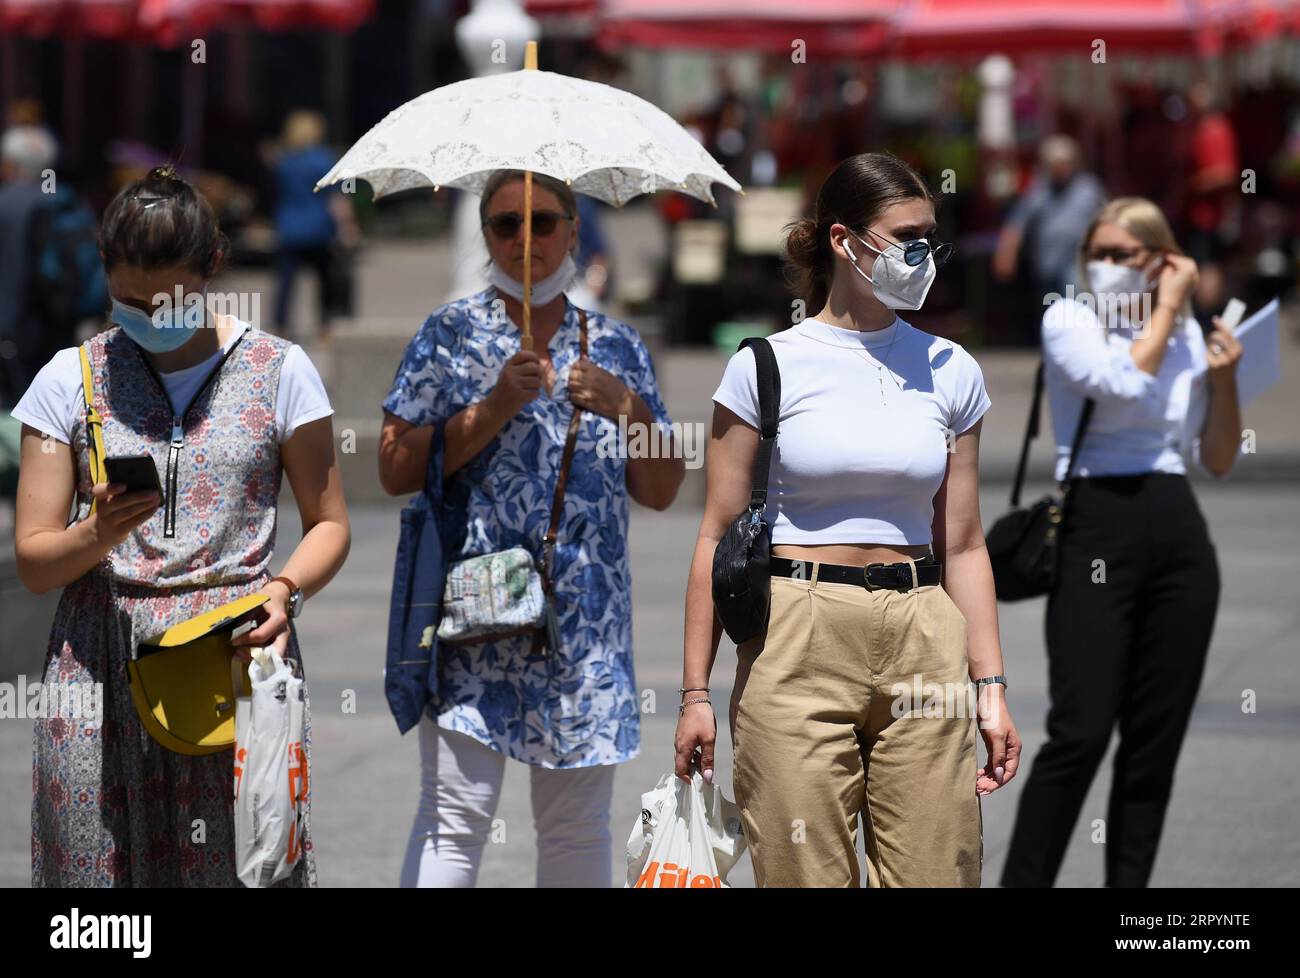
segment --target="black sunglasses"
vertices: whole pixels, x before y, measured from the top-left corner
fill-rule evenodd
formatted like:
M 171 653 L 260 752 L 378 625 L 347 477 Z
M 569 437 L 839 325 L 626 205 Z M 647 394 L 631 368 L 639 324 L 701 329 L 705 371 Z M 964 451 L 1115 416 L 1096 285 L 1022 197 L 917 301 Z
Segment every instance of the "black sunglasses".
M 868 228 L 864 230 L 902 249 L 905 263 L 909 266 L 914 267 L 923 263 L 928 255 L 933 252 L 936 268 L 942 268 L 953 254 L 954 247 L 950 242 L 932 243 L 927 239 L 919 239 L 903 243 L 893 242 L 876 232 L 872 231 Z
M 504 212 L 489 216 L 481 225 L 490 229 L 497 237 L 508 240 L 515 237 L 524 223 L 523 216 L 516 212 Z M 544 237 L 554 232 L 560 220 L 571 220 L 570 214 L 547 210 L 533 210 L 532 215 L 532 231 L 535 236 Z
M 1085 253 L 1088 261 L 1106 261 L 1108 258 L 1119 264 L 1124 264 L 1135 259 L 1150 249 L 1144 246 L 1135 250 L 1120 248 L 1107 248 L 1101 247 L 1090 249 Z

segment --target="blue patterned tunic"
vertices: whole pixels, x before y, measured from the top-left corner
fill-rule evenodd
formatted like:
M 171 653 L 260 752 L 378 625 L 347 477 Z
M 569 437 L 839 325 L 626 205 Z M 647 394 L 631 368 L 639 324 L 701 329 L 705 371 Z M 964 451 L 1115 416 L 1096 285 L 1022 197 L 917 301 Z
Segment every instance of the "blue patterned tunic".
M 466 646 L 439 648 L 439 698 L 428 707 L 440 726 L 463 732 L 510 757 L 545 768 L 572 768 L 626 761 L 640 752 L 640 725 L 632 656 L 631 583 L 627 551 L 628 511 L 625 458 L 606 449 L 617 437 L 617 423 L 587 411 L 579 428 L 554 559 L 554 584 L 563 645 L 557 655 L 533 654 L 528 636 Z M 540 562 L 541 541 L 549 522 L 555 482 L 572 410 L 567 394 L 568 374 L 579 353 L 579 310 L 566 299 L 565 317 L 550 345 L 556 383 L 523 408 L 480 453 L 445 484 L 449 517 L 465 528 L 463 545 L 448 554 L 451 561 L 522 545 Z M 418 426 L 445 420 L 489 394 L 506 362 L 520 350 L 520 335 L 491 287 L 433 311 L 407 348 L 383 410 Z M 599 312 L 588 312 L 588 358 L 623 381 L 644 399 L 658 423 L 672 423 L 660 397 L 649 352 L 634 328 Z

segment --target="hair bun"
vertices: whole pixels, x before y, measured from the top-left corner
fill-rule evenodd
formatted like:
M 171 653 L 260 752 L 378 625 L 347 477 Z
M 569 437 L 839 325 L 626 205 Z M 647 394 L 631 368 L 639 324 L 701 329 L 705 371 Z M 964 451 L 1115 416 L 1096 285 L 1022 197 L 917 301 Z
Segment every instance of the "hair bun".
M 803 217 L 787 226 L 789 230 L 786 240 L 786 252 L 789 259 L 801 267 L 810 268 L 815 265 L 820 245 L 817 221 L 813 218 Z

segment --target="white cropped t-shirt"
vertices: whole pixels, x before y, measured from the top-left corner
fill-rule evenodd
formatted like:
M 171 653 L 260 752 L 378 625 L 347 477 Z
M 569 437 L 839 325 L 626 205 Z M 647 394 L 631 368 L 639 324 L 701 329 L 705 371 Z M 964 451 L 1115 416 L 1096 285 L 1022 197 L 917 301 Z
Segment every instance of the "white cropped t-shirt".
M 769 476 L 768 516 L 774 544 L 851 544 L 925 545 L 932 541 L 933 500 L 945 477 L 951 439 L 972 427 L 991 405 L 977 361 L 958 344 L 926 333 L 899 319 L 881 331 L 859 332 L 808 319 L 769 338 L 781 375 L 779 430 Z M 755 358 L 747 347 L 731 357 L 713 400 L 758 429 L 759 423 Z

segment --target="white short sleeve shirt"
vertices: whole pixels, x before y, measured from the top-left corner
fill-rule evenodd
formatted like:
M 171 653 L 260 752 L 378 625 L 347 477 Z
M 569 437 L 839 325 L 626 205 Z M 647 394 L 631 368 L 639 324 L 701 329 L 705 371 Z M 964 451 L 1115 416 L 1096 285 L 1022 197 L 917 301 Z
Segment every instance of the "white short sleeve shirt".
M 83 386 L 78 346 L 59 350 L 37 374 L 29 388 L 11 412 L 14 417 L 59 441 L 70 444 L 74 423 L 84 412 Z M 287 441 L 301 425 L 334 414 L 326 390 L 317 370 L 300 346 L 292 344 L 286 353 L 282 366 L 276 404 L 276 429 L 279 443 Z M 159 374 L 175 410 L 184 410 L 222 355 L 250 325 L 239 320 L 241 328 L 229 338 L 220 351 L 201 363 L 179 371 Z
M 952 441 L 979 421 L 990 405 L 979 364 L 960 345 L 924 332 L 899 319 L 885 329 L 867 332 L 844 329 L 810 318 L 769 338 L 782 376 L 779 430 L 769 477 L 769 510 L 774 544 L 849 544 L 923 545 L 932 542 L 933 500 L 945 477 Z M 755 359 L 747 348 L 732 355 L 713 400 L 757 429 L 759 422 Z

